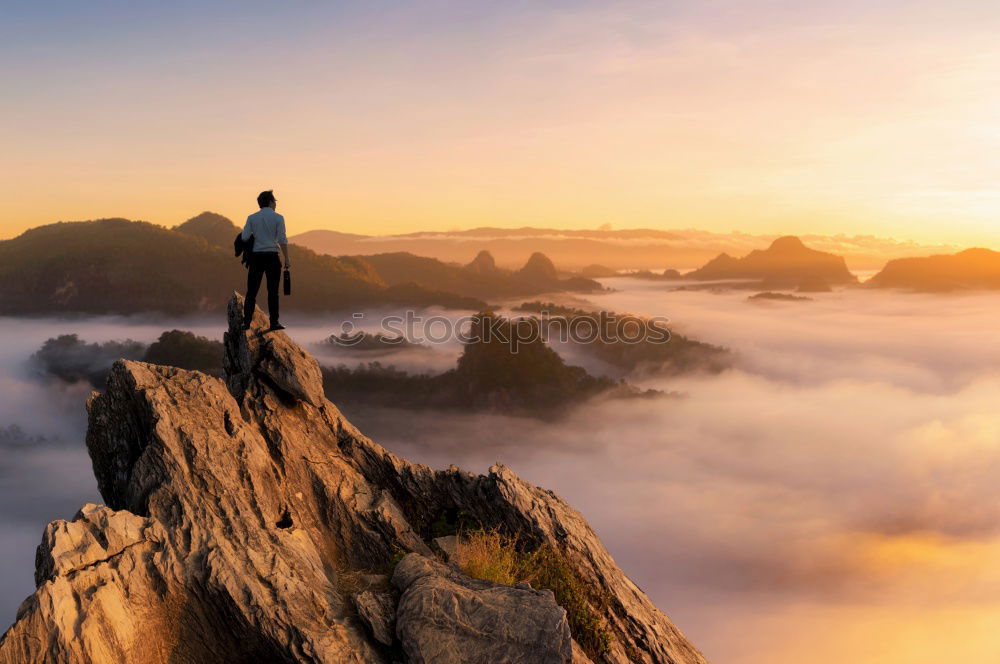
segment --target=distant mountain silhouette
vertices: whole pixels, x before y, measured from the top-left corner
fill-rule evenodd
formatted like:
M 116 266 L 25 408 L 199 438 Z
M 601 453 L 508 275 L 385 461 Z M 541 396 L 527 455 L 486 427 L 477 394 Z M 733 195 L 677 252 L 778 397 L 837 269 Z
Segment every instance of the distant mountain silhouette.
M 495 259 L 489 251 L 481 250 L 469 265 L 464 266 L 469 270 L 477 274 L 482 274 L 495 275 L 501 273 L 496 264 Z
M 554 264 L 550 258 L 541 252 L 534 252 L 522 268 L 513 274 L 515 278 L 532 288 L 532 291 L 527 291 L 518 294 L 530 294 L 551 291 L 563 291 L 590 292 L 599 291 L 603 289 L 600 283 L 588 278 L 580 276 L 572 276 L 565 278 L 561 278 Z
M 598 264 L 591 264 L 582 268 L 579 273 L 581 277 L 590 278 L 604 278 L 617 276 L 618 271 L 612 268 Z
M 433 258 L 419 256 L 406 252 L 397 252 L 354 257 L 370 264 L 385 281 L 389 285 L 402 286 L 406 284 L 416 284 L 424 288 L 450 292 L 460 295 L 481 298 L 505 297 L 515 295 L 521 290 L 522 286 L 512 282 L 506 273 L 475 272 L 460 266 L 445 263 Z
M 786 236 L 776 239 L 767 250 L 755 250 L 742 258 L 735 258 L 725 253 L 721 254 L 699 269 L 685 275 L 687 279 L 710 280 L 743 279 L 758 279 L 764 288 L 794 288 L 804 285 L 808 288 L 822 288 L 822 284 L 856 284 L 857 279 L 848 269 L 842 257 L 808 248 L 795 236 Z
M 205 239 L 209 244 L 226 249 L 231 249 L 235 235 L 243 229 L 229 219 L 216 213 L 206 211 L 173 228 L 173 230 Z
M 743 256 L 755 248 L 770 243 L 775 237 L 742 233 L 717 233 L 694 229 L 670 231 L 647 229 L 610 229 L 576 230 L 525 227 L 509 229 L 485 227 L 466 230 L 440 231 L 427 230 L 404 234 L 382 235 L 366 235 L 328 230 L 314 230 L 292 236 L 291 241 L 319 252 L 334 255 L 362 255 L 403 252 L 436 258 L 445 262 L 467 264 L 471 248 L 489 251 L 499 267 L 513 269 L 522 265 L 526 256 L 536 251 L 544 253 L 562 270 L 575 271 L 585 277 L 600 278 L 614 275 L 582 272 L 594 264 L 613 271 L 636 270 L 660 270 L 666 265 L 687 269 L 702 265 L 723 252 L 733 256 Z M 831 236 L 809 235 L 801 238 L 810 247 L 845 257 L 852 266 L 868 270 L 881 268 L 888 259 L 920 255 L 954 252 L 959 248 L 943 245 L 925 245 L 871 236 Z
M 449 231 L 450 235 L 462 236 L 468 238 L 491 238 L 500 237 L 511 238 L 560 236 L 574 238 L 631 240 L 652 238 L 671 241 L 684 240 L 684 235 L 678 232 L 652 229 L 622 229 L 618 230 L 608 229 L 560 229 L 523 226 L 516 228 L 480 227 L 463 230 Z M 419 237 L 429 235 L 425 230 L 401 235 L 399 237 Z
M 634 272 L 627 272 L 619 276 L 650 280 L 675 280 L 683 278 L 680 272 L 674 269 L 665 269 L 662 273 L 654 272 L 647 270 L 641 270 Z
M 588 292 L 602 289 L 600 284 L 592 280 L 579 278 L 560 279 L 550 260 L 540 254 L 531 258 L 522 270 L 513 272 L 490 266 L 491 258 L 488 253 L 482 252 L 470 263 L 464 266 L 445 263 L 433 258 L 419 256 L 406 252 L 397 252 L 354 257 L 371 265 L 389 286 L 401 286 L 407 284 L 416 284 L 423 288 L 483 299 L 499 298 L 538 294 L 551 291 L 579 291 Z
M 683 237 L 670 232 L 633 230 L 629 231 L 571 231 L 552 229 L 501 229 L 481 228 L 447 233 L 425 232 L 385 236 L 363 236 L 324 230 L 309 231 L 292 237 L 290 241 L 302 244 L 320 253 L 362 255 L 405 252 L 436 258 L 445 262 L 465 264 L 469 259 L 469 246 L 488 251 L 500 267 L 511 268 L 522 263 L 533 251 L 541 252 L 565 269 L 577 269 L 599 260 L 620 269 L 662 265 L 667 262 L 673 264 L 696 265 L 712 255 L 713 250 L 683 244 Z
M 541 282 L 555 282 L 558 278 L 558 273 L 552 261 L 541 252 L 534 252 L 523 267 L 516 273 L 522 278 L 530 281 Z
M 939 255 L 892 260 L 877 274 L 865 283 L 867 287 L 898 288 L 929 292 L 940 292 L 971 289 L 1000 289 L 1000 252 L 982 248 L 971 248 L 952 255 Z
M 203 214 L 181 225 L 185 231 L 167 229 L 145 222 L 111 219 L 82 222 L 61 222 L 34 228 L 13 239 L 0 241 L 0 314 L 51 314 L 56 313 L 127 314 L 145 312 L 180 314 L 221 309 L 234 291 L 245 289 L 246 271 L 233 255 L 231 235 L 225 248 L 210 242 L 213 233 L 221 239 L 222 218 Z M 283 306 L 288 311 L 322 311 L 389 303 L 420 306 L 435 304 L 457 308 L 482 309 L 480 300 L 431 291 L 422 287 L 389 288 L 368 262 L 358 258 L 324 256 L 292 244 L 290 252 L 296 275 L 295 295 L 284 299 Z

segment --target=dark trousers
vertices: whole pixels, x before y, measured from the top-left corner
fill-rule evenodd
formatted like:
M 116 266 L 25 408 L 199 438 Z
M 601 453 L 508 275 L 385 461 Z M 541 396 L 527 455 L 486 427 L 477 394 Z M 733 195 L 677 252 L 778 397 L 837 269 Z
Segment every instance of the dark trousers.
M 281 276 L 281 263 L 277 252 L 252 252 L 248 264 L 247 292 L 245 297 L 244 320 L 248 326 L 252 319 L 258 293 L 262 279 L 266 274 L 268 299 L 268 311 L 271 325 L 276 325 L 279 321 L 279 284 Z

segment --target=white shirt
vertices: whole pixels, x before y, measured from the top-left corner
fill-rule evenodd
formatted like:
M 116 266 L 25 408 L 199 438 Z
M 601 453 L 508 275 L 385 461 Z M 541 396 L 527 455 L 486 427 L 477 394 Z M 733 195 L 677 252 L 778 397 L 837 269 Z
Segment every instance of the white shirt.
M 278 244 L 287 244 L 284 217 L 269 207 L 265 207 L 247 217 L 241 236 L 245 242 L 252 234 L 255 238 L 252 252 L 279 252 Z

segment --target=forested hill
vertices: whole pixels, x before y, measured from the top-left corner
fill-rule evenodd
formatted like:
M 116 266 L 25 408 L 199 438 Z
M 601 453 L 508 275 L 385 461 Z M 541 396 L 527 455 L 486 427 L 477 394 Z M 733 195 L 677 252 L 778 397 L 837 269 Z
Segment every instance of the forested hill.
M 60 222 L 34 228 L 13 239 L 0 241 L 0 314 L 38 315 L 72 313 L 101 314 L 128 314 L 148 312 L 175 314 L 220 310 L 234 291 L 245 288 L 246 272 L 230 248 L 214 244 L 197 234 L 124 219 L 103 219 L 79 222 Z M 297 245 L 289 246 L 293 265 L 293 295 L 284 299 L 285 310 L 314 312 L 392 303 L 419 306 L 436 305 L 477 310 L 483 302 L 413 286 L 389 288 L 364 259 L 321 255 Z

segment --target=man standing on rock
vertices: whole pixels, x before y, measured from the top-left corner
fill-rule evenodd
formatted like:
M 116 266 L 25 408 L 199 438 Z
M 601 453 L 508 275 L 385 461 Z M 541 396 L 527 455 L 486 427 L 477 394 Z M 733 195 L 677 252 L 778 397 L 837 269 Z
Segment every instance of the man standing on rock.
M 248 263 L 248 274 L 244 313 L 244 330 L 249 330 L 255 308 L 255 302 L 262 278 L 266 274 L 268 298 L 268 311 L 270 319 L 270 330 L 281 330 L 286 328 L 279 323 L 279 285 L 282 267 L 278 252 L 280 248 L 284 258 L 285 270 L 290 269 L 290 264 L 284 217 L 276 212 L 276 200 L 271 189 L 260 193 L 256 199 L 261 210 L 248 216 L 240 237 L 245 242 L 253 238 L 253 248 Z

